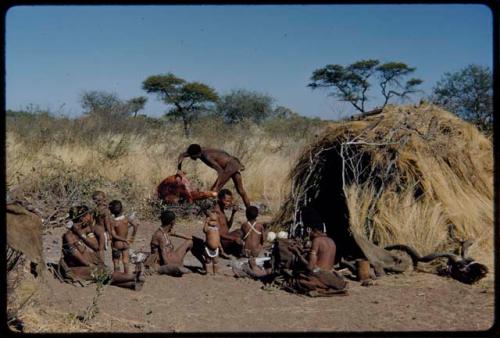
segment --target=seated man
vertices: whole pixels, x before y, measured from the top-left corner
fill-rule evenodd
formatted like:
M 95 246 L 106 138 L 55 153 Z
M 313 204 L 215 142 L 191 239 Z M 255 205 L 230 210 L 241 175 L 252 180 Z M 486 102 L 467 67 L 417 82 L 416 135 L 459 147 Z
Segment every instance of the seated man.
M 222 247 L 226 253 L 234 255 L 238 257 L 241 256 L 243 248 L 244 242 L 242 239 L 242 233 L 241 229 L 237 229 L 231 232 L 229 231 L 232 226 L 235 214 L 239 207 L 233 205 L 233 197 L 231 191 L 227 189 L 222 189 L 218 194 L 218 200 L 212 211 L 217 216 L 218 220 L 220 234 Z M 231 217 L 228 219 L 225 213 L 225 209 L 228 209 L 231 208 Z
M 181 170 L 175 175 L 166 177 L 157 187 L 158 198 L 168 204 L 178 204 L 183 202 L 192 203 L 193 201 L 211 198 L 217 196 L 217 192 L 207 191 L 209 192 L 196 191 L 192 189 L 190 183 Z
M 189 271 L 183 268 L 183 260 L 187 253 L 193 249 L 193 238 L 173 232 L 173 228 L 175 224 L 175 214 L 169 210 L 164 210 L 160 216 L 161 224 L 160 226 L 153 235 L 150 243 L 151 249 L 151 253 L 144 263 L 147 268 L 161 274 L 167 274 L 175 276 L 179 276 Z M 171 236 L 187 239 L 175 249 L 170 237 Z M 199 258 L 196 254 L 195 257 Z
M 292 288 L 304 292 L 312 292 L 319 295 L 326 295 L 338 293 L 345 290 L 346 283 L 341 275 L 336 272 L 333 268 L 335 260 L 336 246 L 334 242 L 325 232 L 325 228 L 324 224 L 315 211 L 308 211 L 309 217 L 303 219 L 305 226 L 311 229 L 310 236 L 312 243 L 309 251 L 307 260 L 303 257 L 301 252 L 295 247 L 290 247 L 306 267 L 305 273 L 299 273 L 297 277 L 292 284 Z
M 70 217 L 73 223 L 71 227 L 62 235 L 62 256 L 59 263 L 59 272 L 66 281 L 71 282 L 78 282 L 82 285 L 87 282 L 100 282 L 105 283 L 109 282 L 112 285 L 139 290 L 145 281 L 142 273 L 142 269 L 138 268 L 134 274 L 115 272 L 111 273 L 102 260 L 97 252 L 99 246 L 93 231 L 93 225 L 94 221 L 91 213 L 88 207 L 84 206 L 79 206 L 70 208 Z

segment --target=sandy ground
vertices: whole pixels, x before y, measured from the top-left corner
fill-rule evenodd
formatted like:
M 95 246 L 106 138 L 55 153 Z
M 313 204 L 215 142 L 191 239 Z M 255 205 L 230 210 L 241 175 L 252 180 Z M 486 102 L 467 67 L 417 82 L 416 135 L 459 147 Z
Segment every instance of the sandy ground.
M 225 267 L 219 276 L 204 276 L 192 273 L 179 278 L 158 275 L 148 276 L 142 291 L 134 291 L 106 285 L 96 303 L 99 313 L 84 326 L 45 326 L 40 324 L 40 318 L 30 323 L 29 316 L 24 317 L 26 331 L 79 331 L 164 332 L 225 332 L 314 331 L 398 331 L 487 330 L 492 326 L 494 317 L 494 293 L 492 273 L 488 278 L 473 286 L 427 273 L 409 271 L 403 274 L 389 275 L 377 280 L 374 286 L 364 287 L 354 281 L 349 281 L 349 295 L 326 298 L 311 298 L 292 294 L 279 290 L 264 290 L 260 282 L 232 277 L 229 267 Z M 75 287 L 49 277 L 37 297 L 26 306 L 25 313 L 36 313 L 46 323 L 54 321 L 75 323 L 75 316 L 84 314 L 96 293 L 96 287 Z M 43 236 L 47 262 L 55 262 L 59 258 L 61 235 L 64 229 L 58 228 Z M 150 236 L 159 223 L 142 222 L 134 247 L 148 250 Z M 180 221 L 176 227 L 177 231 L 189 234 L 201 234 L 202 220 Z M 191 265 L 198 264 L 190 254 L 184 263 Z

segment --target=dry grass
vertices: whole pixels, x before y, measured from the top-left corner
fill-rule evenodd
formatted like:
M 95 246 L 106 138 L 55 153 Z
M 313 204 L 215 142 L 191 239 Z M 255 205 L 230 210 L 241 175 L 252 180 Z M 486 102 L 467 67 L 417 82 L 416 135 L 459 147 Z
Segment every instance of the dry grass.
M 232 127 L 217 124 L 217 121 L 208 121 L 206 125 L 197 125 L 195 137 L 187 139 L 179 125 L 171 124 L 168 129 L 160 129 L 141 132 L 104 132 L 92 137 L 92 142 L 87 142 L 83 137 L 66 142 L 57 142 L 41 141 L 37 139 L 28 140 L 17 132 L 16 125 L 8 126 L 7 139 L 7 188 L 21 185 L 21 190 L 34 192 L 53 189 L 54 185 L 65 186 L 67 181 L 81 181 L 84 203 L 92 189 L 101 189 L 108 193 L 109 197 L 125 200 L 128 207 L 146 214 L 148 202 L 156 197 L 156 185 L 167 176 L 176 172 L 177 158 L 191 143 L 199 143 L 204 146 L 223 149 L 239 158 L 247 168 L 242 173 L 244 185 L 251 200 L 266 204 L 272 210 L 278 210 L 284 195 L 281 188 L 285 184 L 286 174 L 295 158 L 299 155 L 298 150 L 309 140 L 278 137 L 266 131 L 264 127 L 252 124 Z M 209 189 L 216 179 L 216 172 L 200 162 L 186 159 L 183 164 L 183 169 L 195 186 L 201 190 Z M 229 182 L 226 187 L 234 191 L 233 183 Z M 49 178 L 58 180 L 57 184 L 48 182 Z M 311 128 L 311 135 L 319 128 Z M 216 130 L 220 130 L 220 134 L 214 137 Z

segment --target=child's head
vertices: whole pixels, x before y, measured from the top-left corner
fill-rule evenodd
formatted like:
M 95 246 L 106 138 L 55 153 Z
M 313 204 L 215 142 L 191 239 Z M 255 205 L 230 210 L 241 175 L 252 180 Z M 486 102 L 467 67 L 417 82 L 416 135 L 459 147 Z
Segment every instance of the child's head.
M 226 209 L 231 207 L 233 203 L 233 198 L 232 193 L 230 190 L 226 189 L 221 189 L 217 195 L 218 197 L 219 202 L 223 208 L 227 208 Z
M 109 209 L 111 213 L 115 216 L 121 215 L 123 208 L 121 201 L 117 200 L 114 200 L 109 203 Z
M 166 210 L 162 212 L 160 218 L 162 227 L 171 227 L 174 225 L 175 219 L 176 218 L 175 213 L 169 210 Z
M 259 212 L 257 207 L 253 206 L 249 206 L 246 210 L 246 216 L 247 220 L 256 220 L 258 216 Z

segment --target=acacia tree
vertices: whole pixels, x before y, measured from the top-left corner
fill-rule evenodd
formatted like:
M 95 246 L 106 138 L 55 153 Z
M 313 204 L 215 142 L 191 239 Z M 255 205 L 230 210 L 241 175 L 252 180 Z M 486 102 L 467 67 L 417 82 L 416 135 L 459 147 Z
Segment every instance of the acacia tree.
M 214 103 L 218 101 L 218 96 L 214 89 L 200 82 L 187 82 L 183 79 L 177 77 L 171 73 L 160 75 L 154 75 L 149 77 L 143 81 L 143 89 L 148 93 L 155 93 L 165 103 L 171 107 L 166 116 L 182 120 L 186 137 L 190 135 L 191 127 L 193 122 L 200 117 L 202 113 L 209 110 L 209 104 Z
M 493 78 L 491 70 L 488 67 L 471 64 L 458 71 L 452 73 L 446 72 L 433 89 L 431 97 L 432 102 L 443 107 L 466 120 L 475 124 L 484 132 L 491 133 L 493 125 Z
M 409 79 L 403 84 L 403 78 L 414 72 L 415 68 L 410 67 L 404 63 L 398 62 L 388 62 L 381 65 L 379 60 L 371 59 L 358 61 L 345 67 L 337 64 L 331 64 L 314 71 L 311 77 L 312 82 L 307 85 L 314 90 L 318 88 L 333 88 L 331 95 L 336 97 L 343 101 L 348 102 L 361 112 L 366 112 L 366 104 L 368 100 L 368 92 L 371 86 L 370 80 L 375 74 L 378 79 L 384 101 L 382 108 L 386 106 L 391 98 L 395 96 L 405 98 L 409 95 L 418 91 L 416 87 L 422 83 L 422 80 L 414 78 Z
M 390 99 L 395 96 L 402 98 L 406 98 L 411 94 L 418 92 L 417 86 L 424 82 L 420 79 L 414 78 L 409 78 L 404 85 L 400 82 L 402 78 L 409 75 L 414 72 L 416 68 L 407 66 L 406 64 L 399 62 L 388 62 L 377 67 L 376 70 L 380 82 L 381 92 L 385 99 L 382 107 L 385 107 Z
M 139 111 L 143 109 L 147 101 L 147 97 L 141 96 L 130 99 L 130 100 L 127 101 L 128 106 L 129 104 L 130 110 L 134 115 L 134 117 L 136 117 L 138 112 Z
M 251 120 L 256 123 L 259 123 L 268 118 L 273 114 L 272 106 L 274 99 L 270 96 L 256 92 L 242 89 L 231 91 L 229 94 L 223 95 L 217 103 L 216 114 L 222 117 L 224 121 L 229 124 L 232 124 L 240 122 L 246 119 Z

